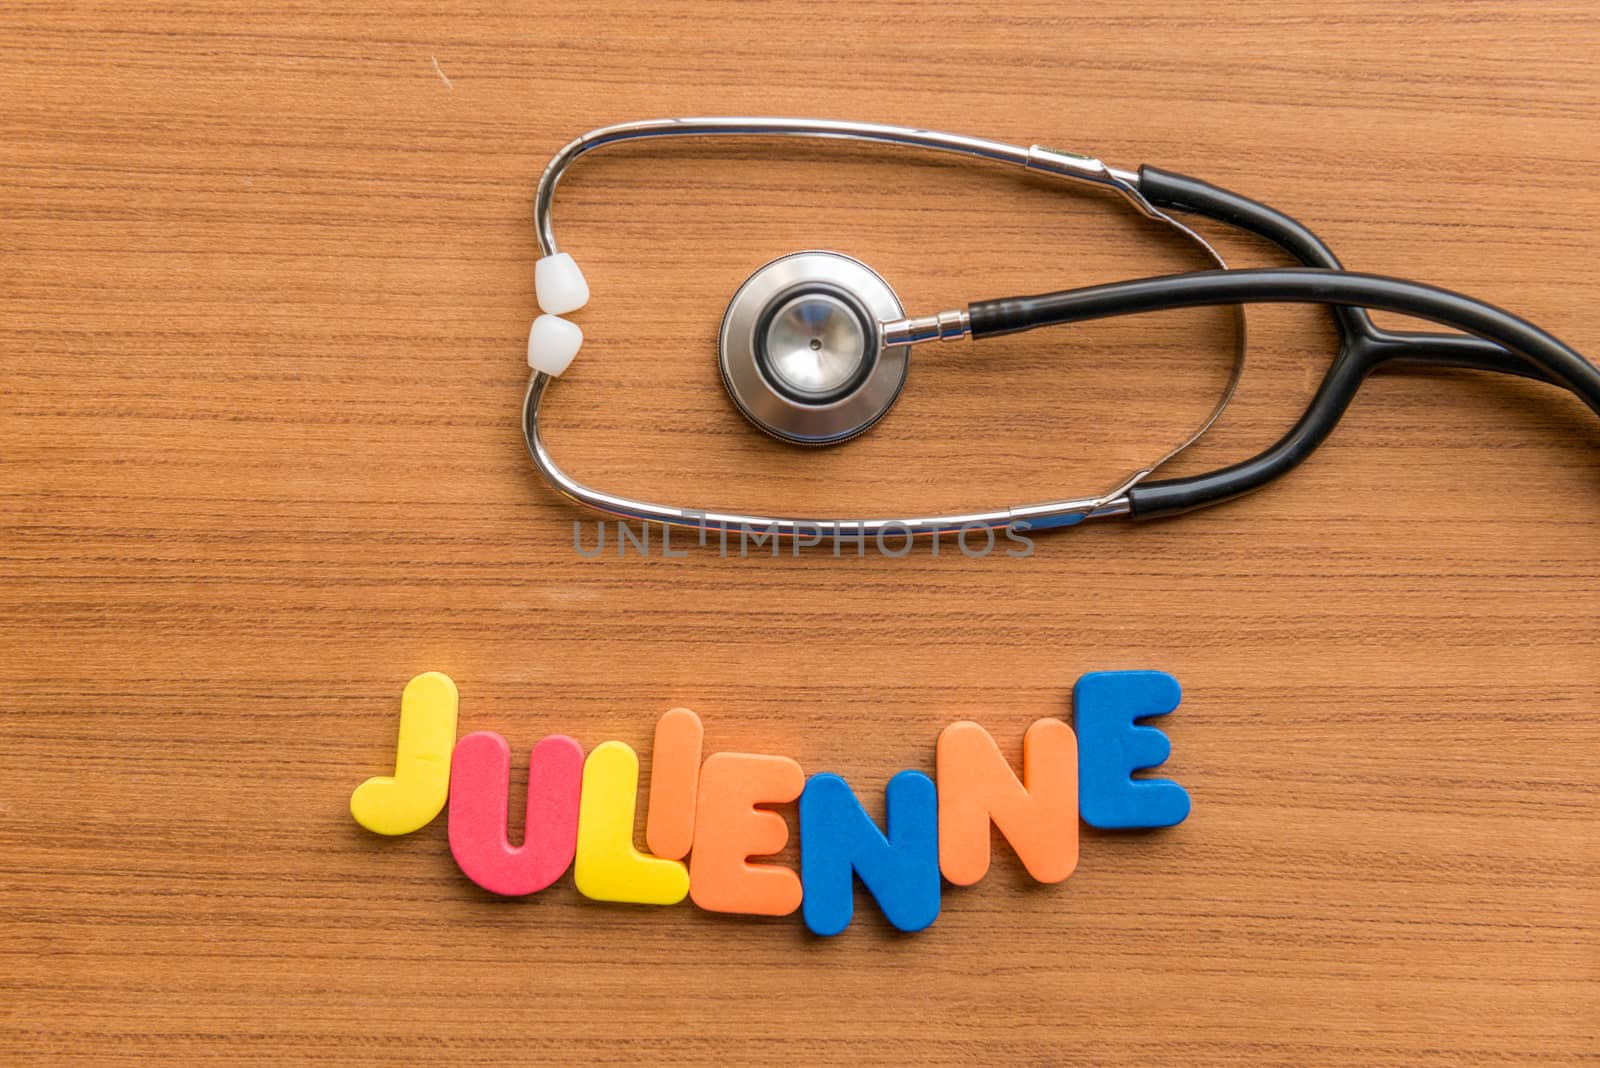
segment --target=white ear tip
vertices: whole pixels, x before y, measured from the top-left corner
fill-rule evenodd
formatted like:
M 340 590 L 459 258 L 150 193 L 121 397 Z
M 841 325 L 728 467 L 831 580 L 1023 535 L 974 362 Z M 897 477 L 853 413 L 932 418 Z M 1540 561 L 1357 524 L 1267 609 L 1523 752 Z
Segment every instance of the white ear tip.
M 568 253 L 557 253 L 540 259 L 535 263 L 535 287 L 538 304 L 544 312 L 555 315 L 565 314 L 583 307 L 588 301 L 590 294 L 584 275 Z
M 530 330 L 528 342 L 528 362 L 531 368 L 555 376 L 561 375 L 568 367 L 579 350 L 583 339 L 581 328 L 575 324 L 551 314 L 544 314 L 535 319 Z

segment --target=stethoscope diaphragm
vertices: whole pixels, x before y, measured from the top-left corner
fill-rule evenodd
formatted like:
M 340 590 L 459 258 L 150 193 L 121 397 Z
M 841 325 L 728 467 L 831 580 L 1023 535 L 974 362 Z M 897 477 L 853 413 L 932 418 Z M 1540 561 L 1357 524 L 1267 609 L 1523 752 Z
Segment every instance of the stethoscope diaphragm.
M 906 379 L 910 345 L 883 345 L 882 324 L 903 318 L 903 309 L 892 289 L 875 271 L 849 256 L 829 251 L 806 251 L 783 256 L 759 268 L 733 294 L 719 330 L 719 363 L 724 384 L 735 405 L 757 427 L 781 440 L 804 445 L 826 445 L 846 441 L 864 432 L 889 411 Z

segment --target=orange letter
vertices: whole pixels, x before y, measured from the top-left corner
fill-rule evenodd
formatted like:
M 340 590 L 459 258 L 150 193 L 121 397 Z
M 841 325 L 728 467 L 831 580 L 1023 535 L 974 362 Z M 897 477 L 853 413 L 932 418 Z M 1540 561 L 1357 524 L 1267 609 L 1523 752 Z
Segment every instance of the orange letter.
M 782 851 L 788 839 L 788 825 L 780 814 L 755 808 L 755 804 L 792 802 L 805 787 L 801 766 L 787 757 L 716 753 L 707 758 L 700 772 L 693 850 L 690 859 L 690 895 L 699 907 L 712 911 L 782 916 L 793 912 L 802 902 L 802 885 L 796 872 L 776 864 L 748 862 L 751 855 L 768 855 Z
M 1073 872 L 1078 858 L 1077 762 L 1076 739 L 1070 727 L 1060 719 L 1049 718 L 1037 720 L 1024 735 L 1024 781 L 1019 781 L 989 734 L 979 724 L 964 721 L 951 724 L 941 734 L 936 751 L 940 865 L 943 876 L 955 885 L 970 885 L 982 879 L 990 866 L 990 820 L 1010 843 L 1030 874 L 1040 882 L 1060 882 Z
M 647 815 L 646 843 L 655 856 L 670 859 L 682 859 L 690 850 L 694 836 L 696 808 L 697 777 L 701 759 L 703 727 L 697 715 L 687 708 L 673 708 L 663 715 L 656 727 Z

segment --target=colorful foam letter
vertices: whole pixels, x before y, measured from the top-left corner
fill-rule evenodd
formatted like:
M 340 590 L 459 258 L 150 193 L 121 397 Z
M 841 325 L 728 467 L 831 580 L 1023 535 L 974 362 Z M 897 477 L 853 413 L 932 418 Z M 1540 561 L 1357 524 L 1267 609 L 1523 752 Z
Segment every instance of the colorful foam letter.
M 453 681 L 443 673 L 428 672 L 410 679 L 403 692 L 394 775 L 371 777 L 357 787 L 350 798 L 351 814 L 366 829 L 383 835 L 403 835 L 417 831 L 432 821 L 444 807 L 448 792 L 451 757 L 457 725 L 458 695 Z
M 853 873 L 859 876 L 891 924 L 904 931 L 922 930 L 935 920 L 941 907 L 936 793 L 933 782 L 923 773 L 908 769 L 895 775 L 886 788 L 888 836 L 879 831 L 844 780 L 834 774 L 818 774 L 808 781 L 799 802 L 804 919 L 809 929 L 817 935 L 835 935 L 847 927 L 853 915 Z
M 703 727 L 698 716 L 688 708 L 673 708 L 661 717 L 656 727 L 646 828 L 646 842 L 651 852 L 658 857 L 677 860 L 684 857 L 694 843 L 697 785 L 702 751 Z
M 1129 772 L 1161 765 L 1171 753 L 1171 741 L 1157 728 L 1135 725 L 1138 719 L 1168 714 L 1179 705 L 1182 691 L 1175 677 L 1159 671 L 1094 672 L 1081 677 L 1074 689 L 1075 723 L 1079 753 L 1080 810 L 1085 823 L 1108 830 L 1173 826 L 1188 817 L 1191 799 L 1178 783 L 1164 779 L 1130 779 Z
M 682 901 L 689 891 L 689 875 L 683 863 L 642 854 L 634 846 L 633 837 L 639 765 L 634 749 L 619 741 L 606 741 L 591 752 L 584 764 L 574 877 L 579 892 L 594 900 L 669 905 Z
M 495 732 L 476 732 L 460 740 L 452 760 L 448 833 L 451 851 L 463 873 L 476 884 L 497 894 L 513 896 L 535 893 L 556 881 L 572 863 L 577 835 L 580 784 L 584 759 L 580 745 L 568 736 L 546 736 L 532 749 L 523 846 L 511 847 L 507 836 L 510 763 L 510 750 L 504 738 Z
M 982 879 L 990 866 L 991 820 L 1006 838 L 1032 877 L 1041 882 L 1060 882 L 1074 871 L 1078 857 L 1078 750 L 1072 729 L 1060 719 L 1046 718 L 1034 722 L 1024 736 L 1024 775 L 1020 782 L 991 736 L 978 724 L 966 721 L 949 724 L 938 738 L 937 753 L 940 870 L 955 885 L 971 885 Z
M 716 753 L 707 758 L 700 772 L 693 849 L 690 860 L 690 893 L 697 906 L 710 911 L 780 916 L 793 912 L 802 902 L 802 882 L 793 870 L 771 863 L 749 863 L 750 855 L 770 855 L 782 850 L 788 839 L 788 826 L 780 813 L 754 808 L 756 804 L 792 802 L 806 785 L 800 765 L 787 757 L 723 753 Z

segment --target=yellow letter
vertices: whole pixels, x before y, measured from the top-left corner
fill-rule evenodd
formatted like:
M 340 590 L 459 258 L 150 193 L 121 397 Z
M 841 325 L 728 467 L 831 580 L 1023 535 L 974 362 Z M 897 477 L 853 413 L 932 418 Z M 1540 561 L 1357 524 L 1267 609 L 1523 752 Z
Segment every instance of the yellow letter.
M 456 735 L 458 696 L 453 680 L 441 673 L 431 672 L 413 677 L 403 691 L 394 775 L 368 778 L 351 795 L 350 806 L 354 819 L 367 830 L 386 835 L 404 835 L 423 828 L 437 816 L 447 800 L 451 758 Z
M 620 741 L 606 741 L 589 754 L 583 771 L 574 877 L 579 892 L 595 900 L 667 905 L 679 903 L 689 892 L 689 876 L 685 864 L 640 853 L 634 846 L 633 837 L 639 765 L 635 751 Z

